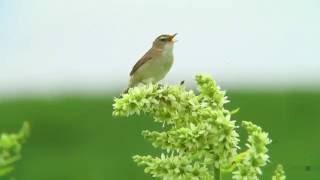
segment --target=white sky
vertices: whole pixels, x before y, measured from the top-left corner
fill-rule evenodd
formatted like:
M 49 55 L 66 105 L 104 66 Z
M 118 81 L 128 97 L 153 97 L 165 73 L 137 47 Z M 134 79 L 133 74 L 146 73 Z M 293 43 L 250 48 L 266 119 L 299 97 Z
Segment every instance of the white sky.
M 191 83 L 194 75 L 203 72 L 211 73 L 223 85 L 227 87 L 236 87 L 259 86 L 263 87 L 302 86 L 319 86 L 320 79 L 320 1 L 315 0 L 194 0 L 90 0 L 0 0 L 0 92 L 38 91 L 47 90 L 55 91 L 69 89 L 125 88 L 129 72 L 134 64 L 151 45 L 154 38 L 162 33 L 178 33 L 179 42 L 175 45 L 175 63 L 172 69 L 164 81 L 173 83 L 184 79 Z

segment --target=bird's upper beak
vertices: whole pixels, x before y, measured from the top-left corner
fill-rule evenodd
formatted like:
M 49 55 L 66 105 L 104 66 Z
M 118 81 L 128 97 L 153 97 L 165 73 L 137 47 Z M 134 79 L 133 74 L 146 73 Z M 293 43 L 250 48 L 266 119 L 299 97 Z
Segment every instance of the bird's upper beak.
M 171 36 L 170 40 L 173 42 L 176 42 L 175 36 L 178 34 L 176 33 L 172 35 Z

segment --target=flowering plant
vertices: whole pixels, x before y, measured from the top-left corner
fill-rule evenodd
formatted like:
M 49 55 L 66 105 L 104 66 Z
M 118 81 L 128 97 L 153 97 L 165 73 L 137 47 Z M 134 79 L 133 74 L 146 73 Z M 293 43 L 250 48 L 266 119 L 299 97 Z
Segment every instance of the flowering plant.
M 13 164 L 15 162 L 21 158 L 21 151 L 22 145 L 21 145 L 26 139 L 29 135 L 30 129 L 29 125 L 26 121 L 19 132 L 15 134 L 12 134 L 2 133 L 0 137 L 0 177 L 5 175 L 9 173 L 14 169 Z
M 258 176 L 262 174 L 261 167 L 265 166 L 269 161 L 267 145 L 271 143 L 267 133 L 263 131 L 260 127 L 250 122 L 243 121 L 242 126 L 248 133 L 247 149 L 239 153 L 239 135 L 236 130 L 239 128 L 231 117 L 237 110 L 232 111 L 225 109 L 224 105 L 229 102 L 225 94 L 211 77 L 207 75 L 197 75 L 196 80 L 198 87 L 198 94 L 190 90 L 186 90 L 184 86 L 180 85 L 164 85 L 154 84 L 142 85 L 129 89 L 129 92 L 121 97 L 115 98 L 113 116 L 127 116 L 135 114 L 147 113 L 153 116 L 155 122 L 163 123 L 163 132 L 145 130 L 141 133 L 147 140 L 151 141 L 153 146 L 164 150 L 162 154 L 158 157 L 136 155 L 132 158 L 138 165 L 145 167 L 145 172 L 153 176 L 151 177 L 169 180 L 174 179 L 179 179 L 194 180 L 201 179 L 205 180 L 209 179 L 220 180 L 223 173 L 232 173 L 233 179 L 246 180 L 251 180 L 258 179 Z

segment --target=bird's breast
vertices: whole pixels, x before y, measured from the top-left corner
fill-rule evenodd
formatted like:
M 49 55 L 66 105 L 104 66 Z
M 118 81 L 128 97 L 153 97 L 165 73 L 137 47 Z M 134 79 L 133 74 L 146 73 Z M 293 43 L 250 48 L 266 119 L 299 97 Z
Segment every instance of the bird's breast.
M 161 66 L 164 70 L 165 69 L 169 70 L 171 66 L 173 63 L 173 54 L 171 53 L 164 53 L 166 52 L 162 53 L 162 54 L 158 60 L 160 65 L 160 68 Z

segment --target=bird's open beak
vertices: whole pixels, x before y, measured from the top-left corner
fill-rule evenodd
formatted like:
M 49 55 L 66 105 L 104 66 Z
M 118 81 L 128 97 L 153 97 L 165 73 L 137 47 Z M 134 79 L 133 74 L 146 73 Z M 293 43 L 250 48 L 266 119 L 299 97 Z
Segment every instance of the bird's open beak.
M 176 42 L 177 40 L 176 41 L 175 36 L 178 34 L 176 33 L 172 35 L 170 40 L 173 42 Z

